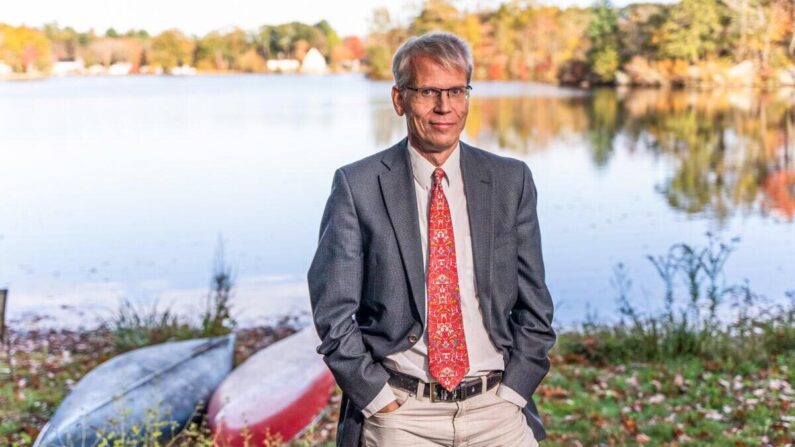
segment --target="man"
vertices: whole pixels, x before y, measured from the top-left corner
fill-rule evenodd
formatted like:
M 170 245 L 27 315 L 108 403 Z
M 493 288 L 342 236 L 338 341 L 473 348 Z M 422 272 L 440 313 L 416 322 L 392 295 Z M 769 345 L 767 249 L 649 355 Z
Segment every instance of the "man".
M 338 446 L 535 446 L 545 434 L 532 395 L 549 369 L 548 352 L 557 338 L 552 328 L 553 305 L 545 283 L 539 227 L 536 212 L 536 190 L 529 168 L 522 161 L 500 157 L 465 144 L 458 139 L 466 123 L 473 63 L 468 44 L 450 33 L 431 33 L 407 40 L 393 57 L 394 86 L 391 93 L 396 114 L 406 117 L 408 137 L 390 148 L 337 170 L 321 223 L 319 243 L 308 277 L 314 320 L 321 342 L 318 348 L 343 391 L 337 438 Z

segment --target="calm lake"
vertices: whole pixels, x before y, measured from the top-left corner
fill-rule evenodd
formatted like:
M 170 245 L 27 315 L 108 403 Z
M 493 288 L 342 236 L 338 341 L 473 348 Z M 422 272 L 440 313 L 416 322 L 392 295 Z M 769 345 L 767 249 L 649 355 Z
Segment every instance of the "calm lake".
M 108 316 L 124 297 L 148 309 L 154 303 L 193 315 L 205 302 L 219 237 L 237 278 L 232 312 L 243 325 L 309 310 L 305 276 L 315 248 L 320 218 L 335 168 L 392 145 L 405 135 L 405 123 L 392 112 L 388 82 L 371 82 L 358 75 L 308 76 L 233 76 L 82 78 L 0 83 L 0 288 L 9 288 L 7 319 L 20 325 L 93 326 L 98 316 Z M 604 90 L 587 92 L 523 83 L 475 83 L 465 142 L 528 162 L 536 181 L 548 285 L 556 302 L 556 322 L 561 325 L 582 321 L 590 312 L 605 320 L 615 319 L 617 292 L 611 284 L 615 264 L 624 263 L 633 282 L 631 296 L 644 310 L 662 307 L 663 285 L 646 255 L 660 255 L 679 242 L 705 247 L 709 231 L 726 241 L 741 238 L 725 267 L 726 284 L 748 280 L 751 289 L 773 300 L 784 300 L 795 285 L 795 91 L 783 90 L 763 94 L 750 90 L 686 92 Z

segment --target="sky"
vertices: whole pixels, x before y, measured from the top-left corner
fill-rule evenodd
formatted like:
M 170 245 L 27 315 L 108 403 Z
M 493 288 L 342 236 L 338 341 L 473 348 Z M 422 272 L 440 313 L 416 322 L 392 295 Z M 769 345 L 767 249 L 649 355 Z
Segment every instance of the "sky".
M 38 27 L 43 24 L 55 21 L 61 26 L 70 26 L 82 32 L 92 28 L 101 34 L 111 27 L 120 32 L 133 28 L 155 33 L 171 28 L 177 28 L 189 34 L 202 35 L 210 31 L 238 26 L 248 30 L 253 30 L 264 24 L 278 24 L 293 21 L 313 24 L 325 18 L 341 36 L 367 34 L 369 23 L 373 10 L 379 7 L 388 7 L 394 20 L 406 21 L 417 13 L 424 2 L 420 0 L 391 1 L 383 0 L 278 0 L 230 0 L 218 1 L 196 0 L 0 0 L 0 23 Z M 453 0 L 454 4 L 463 10 L 492 9 L 502 2 L 498 0 Z M 559 0 L 546 2 L 560 6 L 589 6 L 593 0 Z M 627 4 L 630 0 L 615 0 L 614 5 L 621 6 Z

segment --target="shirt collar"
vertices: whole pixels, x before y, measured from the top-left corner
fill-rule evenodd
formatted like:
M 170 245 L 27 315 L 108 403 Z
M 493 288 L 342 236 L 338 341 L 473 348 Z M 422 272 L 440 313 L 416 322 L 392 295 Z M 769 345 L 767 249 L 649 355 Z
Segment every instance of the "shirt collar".
M 413 175 L 415 179 L 423 189 L 430 190 L 432 186 L 432 177 L 433 173 L 436 168 L 433 164 L 420 154 L 419 150 L 409 143 L 408 148 Z M 460 142 L 459 145 L 450 155 L 441 167 L 445 172 L 445 177 L 448 186 L 461 181 L 460 150 Z

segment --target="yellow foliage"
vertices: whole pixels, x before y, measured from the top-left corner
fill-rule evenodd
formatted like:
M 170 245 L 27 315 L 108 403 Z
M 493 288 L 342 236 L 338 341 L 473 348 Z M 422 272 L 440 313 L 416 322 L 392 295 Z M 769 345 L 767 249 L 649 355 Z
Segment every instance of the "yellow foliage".
M 11 66 L 15 72 L 45 71 L 52 65 L 51 43 L 41 31 L 24 26 L 16 27 L 0 23 L 0 60 Z
M 239 61 L 240 65 L 239 69 L 245 72 L 264 72 L 266 69 L 266 62 L 253 48 L 246 51 L 241 57 Z

